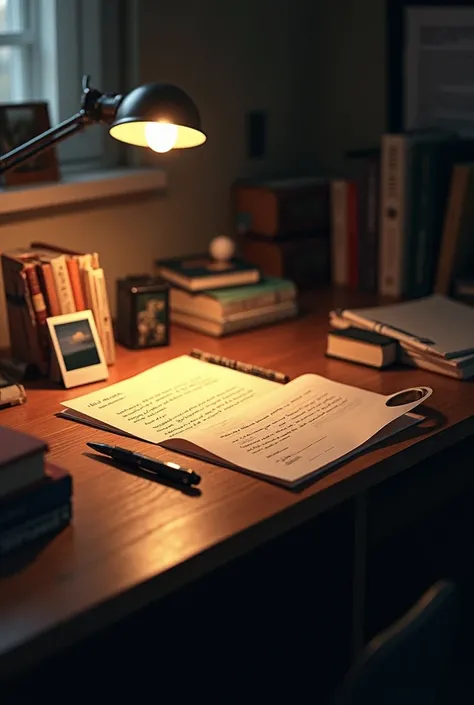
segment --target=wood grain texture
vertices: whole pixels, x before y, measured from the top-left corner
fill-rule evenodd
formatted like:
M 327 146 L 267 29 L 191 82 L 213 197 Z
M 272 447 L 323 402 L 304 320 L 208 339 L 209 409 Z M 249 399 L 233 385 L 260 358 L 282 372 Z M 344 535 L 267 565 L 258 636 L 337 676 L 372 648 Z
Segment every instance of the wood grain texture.
M 86 440 L 117 442 L 117 436 L 56 417 L 61 401 L 85 393 L 86 389 L 61 390 L 46 382 L 28 390 L 27 404 L 0 412 L 1 423 L 33 434 L 49 442 L 49 457 L 72 472 L 75 484 L 73 524 L 54 539 L 23 569 L 0 580 L 0 676 L 11 673 L 123 617 L 219 565 L 356 494 L 474 434 L 474 397 L 472 384 L 449 379 L 432 373 L 404 368 L 380 371 L 324 357 L 328 309 L 335 305 L 373 305 L 372 297 L 340 290 L 307 295 L 299 319 L 219 340 L 174 327 L 170 347 L 132 352 L 119 347 L 109 384 L 196 348 L 284 371 L 294 377 L 309 371 L 386 395 L 417 384 L 433 387 L 427 422 L 343 465 L 301 491 L 295 493 L 247 475 L 186 458 L 186 462 L 202 475 L 202 496 L 189 497 L 176 490 L 118 470 L 87 456 Z M 183 461 L 183 457 L 162 448 L 131 439 L 121 439 L 121 445 L 169 460 Z M 88 386 L 87 391 L 102 387 L 102 383 Z

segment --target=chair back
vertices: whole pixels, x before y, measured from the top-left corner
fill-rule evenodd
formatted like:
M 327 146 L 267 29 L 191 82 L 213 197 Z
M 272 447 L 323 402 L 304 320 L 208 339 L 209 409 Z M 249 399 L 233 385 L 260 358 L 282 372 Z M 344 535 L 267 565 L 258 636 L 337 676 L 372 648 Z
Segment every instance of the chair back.
M 413 607 L 390 627 L 372 639 L 352 667 L 336 693 L 332 705 L 435 705 L 442 686 L 444 676 L 449 663 L 458 629 L 459 611 L 459 594 L 454 583 L 444 580 L 436 583 L 428 589 Z

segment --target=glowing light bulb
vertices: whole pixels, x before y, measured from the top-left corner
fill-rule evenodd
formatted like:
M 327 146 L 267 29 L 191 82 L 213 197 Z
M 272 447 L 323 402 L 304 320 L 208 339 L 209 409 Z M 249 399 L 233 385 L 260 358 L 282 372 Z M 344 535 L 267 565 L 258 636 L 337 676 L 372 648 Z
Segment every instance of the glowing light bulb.
M 154 152 L 164 153 L 170 151 L 174 146 L 177 140 L 178 134 L 178 127 L 173 124 L 162 122 L 150 122 L 145 125 L 145 137 L 148 145 Z

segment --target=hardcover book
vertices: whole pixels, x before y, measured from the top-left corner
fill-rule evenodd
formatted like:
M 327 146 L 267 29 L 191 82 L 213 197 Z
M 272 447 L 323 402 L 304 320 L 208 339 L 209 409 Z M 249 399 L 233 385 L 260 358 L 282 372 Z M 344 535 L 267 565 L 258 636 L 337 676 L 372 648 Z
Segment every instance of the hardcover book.
M 43 478 L 44 474 L 44 455 L 48 448 L 46 443 L 39 439 L 23 432 L 0 426 L 0 498 Z
M 388 366 L 396 361 L 397 355 L 397 343 L 393 338 L 353 327 L 342 330 L 331 330 L 328 335 L 326 355 L 379 368 Z
M 179 288 L 172 287 L 170 293 L 170 303 L 171 309 L 185 313 L 211 319 L 224 319 L 231 315 L 287 301 L 294 301 L 298 295 L 295 284 L 291 280 L 274 277 L 263 277 L 259 283 L 233 287 L 206 290 L 201 293 L 191 293 Z
M 258 268 L 238 258 L 233 258 L 227 261 L 217 261 L 212 259 L 206 254 L 173 258 L 155 261 L 158 275 L 171 283 L 191 291 L 202 291 L 207 289 L 234 286 L 255 283 L 260 280 L 260 272 Z
M 283 301 L 283 302 L 261 307 L 253 310 L 241 311 L 222 319 L 214 319 L 195 315 L 176 310 L 171 310 L 170 317 L 172 322 L 183 326 L 215 337 L 219 337 L 245 330 L 282 321 L 297 315 L 298 309 L 296 301 Z
M 288 236 L 311 234 L 329 230 L 330 224 L 329 183 L 326 179 L 314 177 L 303 177 L 299 178 L 265 179 L 240 180 L 233 185 L 233 195 L 235 226 L 238 233 L 252 233 L 272 239 Z
M 73 487 L 71 474 L 51 463 L 47 463 L 43 478 L 32 485 L 19 491 L 8 497 L 4 498 L 0 501 L 0 556 L 42 537 L 55 532 L 66 526 L 72 518 L 72 505 L 71 501 Z

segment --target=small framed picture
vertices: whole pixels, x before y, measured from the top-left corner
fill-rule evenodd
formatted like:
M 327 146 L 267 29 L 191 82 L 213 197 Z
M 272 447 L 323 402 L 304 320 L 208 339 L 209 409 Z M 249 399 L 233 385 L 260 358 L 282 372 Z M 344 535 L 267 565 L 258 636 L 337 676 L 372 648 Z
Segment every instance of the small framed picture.
M 145 275 L 131 276 L 117 281 L 117 339 L 122 345 L 134 349 L 142 349 L 169 345 L 170 338 L 169 307 L 169 284 L 162 279 Z
M 0 103 L 0 154 L 4 154 L 32 139 L 47 130 L 51 127 L 49 118 L 48 103 L 41 101 L 36 102 L 14 103 Z M 51 148 L 35 156 L 4 174 L 4 185 L 8 186 L 51 181 L 57 181 L 59 177 L 58 163 L 55 149 Z
M 92 311 L 87 310 L 74 313 L 46 318 L 52 343 L 54 355 L 65 387 L 68 388 L 108 379 L 109 374 L 99 336 L 96 327 Z

